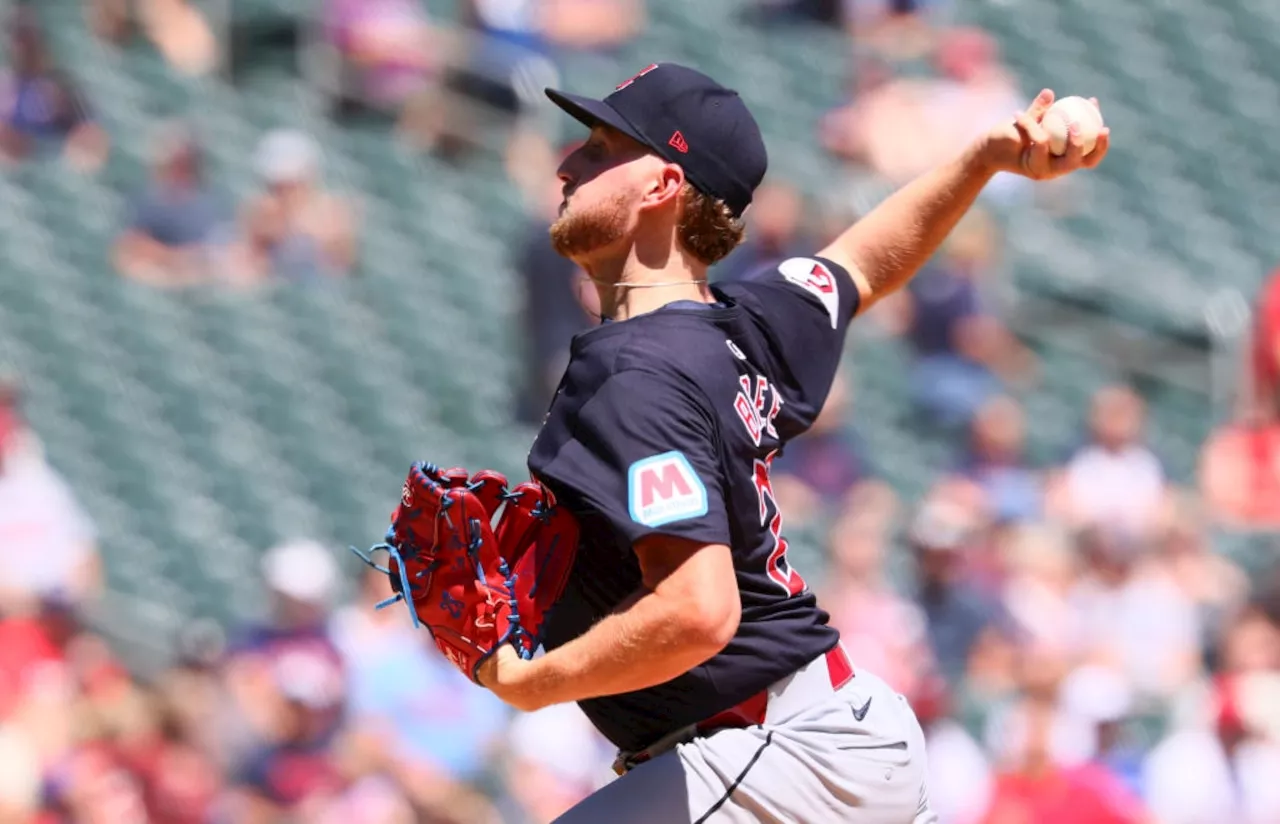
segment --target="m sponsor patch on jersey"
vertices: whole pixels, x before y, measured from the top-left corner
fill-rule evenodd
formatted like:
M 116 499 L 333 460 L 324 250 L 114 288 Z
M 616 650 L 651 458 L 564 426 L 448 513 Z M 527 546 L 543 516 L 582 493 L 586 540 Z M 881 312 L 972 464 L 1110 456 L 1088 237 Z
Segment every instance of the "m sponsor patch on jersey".
M 706 488 L 683 453 L 675 450 L 635 461 L 628 470 L 629 514 L 635 522 L 651 527 L 705 515 L 708 509 Z
M 837 281 L 834 275 L 826 265 L 814 259 L 797 257 L 783 261 L 779 266 L 779 271 L 786 280 L 802 288 L 817 298 L 829 314 L 832 329 L 837 329 L 839 318 L 839 299 Z

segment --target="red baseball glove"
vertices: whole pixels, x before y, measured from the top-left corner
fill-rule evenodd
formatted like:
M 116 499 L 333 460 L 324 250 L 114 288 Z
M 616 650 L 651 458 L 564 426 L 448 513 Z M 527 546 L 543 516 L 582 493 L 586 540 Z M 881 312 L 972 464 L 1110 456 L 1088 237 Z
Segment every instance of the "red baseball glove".
M 537 482 L 525 482 L 511 489 L 502 474 L 485 469 L 470 477 L 464 468 L 441 469 L 419 462 L 411 468 L 385 540 L 365 552 L 351 548 L 364 562 L 389 575 L 396 596 L 378 605 L 379 609 L 402 600 L 407 603 L 415 627 L 426 625 L 440 651 L 474 682 L 479 665 L 502 643 L 512 642 L 523 658 L 530 658 L 541 642 L 547 614 L 562 593 L 576 554 L 579 527 L 571 513 L 557 506 L 551 492 Z M 387 551 L 389 558 L 386 568 L 372 560 L 375 551 Z

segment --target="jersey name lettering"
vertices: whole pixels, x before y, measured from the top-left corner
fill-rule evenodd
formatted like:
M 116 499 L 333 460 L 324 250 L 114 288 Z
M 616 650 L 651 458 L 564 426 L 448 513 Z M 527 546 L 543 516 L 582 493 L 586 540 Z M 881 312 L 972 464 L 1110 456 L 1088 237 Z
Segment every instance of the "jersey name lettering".
M 783 403 L 780 395 L 764 376 L 756 376 L 754 384 L 749 376 L 743 375 L 738 377 L 741 390 L 735 397 L 734 409 L 756 447 L 760 445 L 763 435 L 767 434 L 774 438 L 778 437 L 774 423 Z M 769 411 L 765 414 L 766 397 L 769 397 Z
M 706 488 L 682 452 L 673 451 L 639 460 L 632 464 L 628 473 L 628 491 L 630 515 L 634 521 L 652 527 L 676 521 L 705 515 L 707 511 L 707 497 Z

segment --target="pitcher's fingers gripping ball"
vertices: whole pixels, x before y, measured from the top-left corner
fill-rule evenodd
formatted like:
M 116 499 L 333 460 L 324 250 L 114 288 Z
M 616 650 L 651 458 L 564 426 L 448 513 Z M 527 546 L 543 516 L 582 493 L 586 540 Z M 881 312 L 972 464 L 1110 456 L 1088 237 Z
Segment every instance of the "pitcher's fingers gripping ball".
M 571 513 L 558 507 L 548 489 L 533 481 L 510 488 L 504 475 L 486 469 L 469 476 L 464 468 L 441 470 L 426 462 L 412 466 L 384 541 L 365 552 L 351 548 L 365 562 L 389 575 L 396 595 L 378 607 L 405 601 L 415 626 L 426 626 L 443 655 L 475 682 L 477 669 L 501 644 L 511 642 L 523 658 L 531 658 L 541 641 L 547 614 L 565 586 L 577 550 L 578 526 Z M 385 568 L 374 561 L 373 552 L 385 551 L 388 559 Z
M 1077 96 L 1068 96 L 1055 101 L 1045 114 L 1041 122 L 1050 139 L 1050 153 L 1056 157 L 1065 156 L 1073 129 L 1081 143 L 1081 154 L 1085 157 L 1089 156 L 1097 146 L 1098 140 L 1105 125 L 1097 101 Z

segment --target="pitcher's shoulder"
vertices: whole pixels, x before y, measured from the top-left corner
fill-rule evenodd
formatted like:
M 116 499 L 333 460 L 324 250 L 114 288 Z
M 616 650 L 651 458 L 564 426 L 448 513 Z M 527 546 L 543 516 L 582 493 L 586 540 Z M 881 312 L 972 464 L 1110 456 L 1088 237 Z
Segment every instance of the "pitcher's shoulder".
M 743 306 L 753 314 L 771 319 L 781 314 L 813 315 L 817 309 L 825 316 L 832 331 L 842 328 L 856 311 L 859 295 L 849 272 L 834 261 L 815 256 L 794 256 L 762 266 L 745 277 L 716 286 L 719 292 Z

